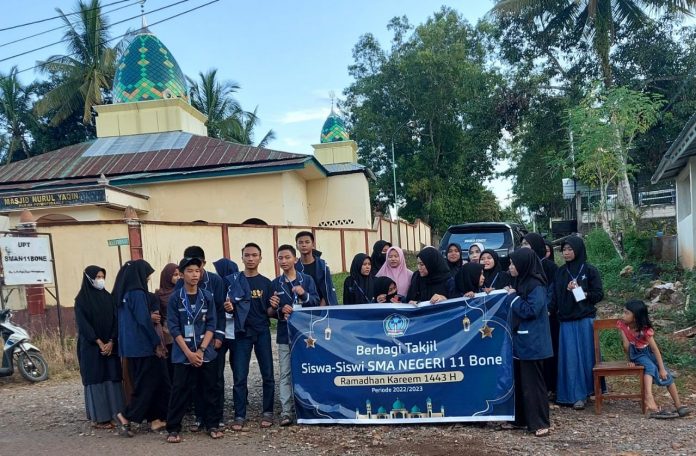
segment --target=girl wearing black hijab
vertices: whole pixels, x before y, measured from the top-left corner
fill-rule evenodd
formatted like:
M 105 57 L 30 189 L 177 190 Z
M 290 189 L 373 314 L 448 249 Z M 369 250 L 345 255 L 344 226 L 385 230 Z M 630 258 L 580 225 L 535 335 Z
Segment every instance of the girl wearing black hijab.
M 483 265 L 483 272 L 484 278 L 483 291 L 489 293 L 494 290 L 503 289 L 510 285 L 511 279 L 508 272 L 502 270 L 497 252 L 491 249 L 486 249 L 481 253 L 479 263 Z
M 374 287 L 375 300 L 379 303 L 406 303 L 409 301 L 403 296 L 398 294 L 397 289 L 397 284 L 392 278 L 384 276 L 375 278 Z
M 523 239 L 522 246 L 531 248 L 540 259 L 545 274 L 547 279 L 547 287 L 550 293 L 553 293 L 553 285 L 558 269 L 558 267 L 552 259 L 546 258 L 547 252 L 547 243 L 538 233 L 529 233 Z M 558 351 L 559 331 L 560 327 L 558 319 L 555 313 L 551 313 L 549 317 L 551 331 L 552 345 L 554 355 L 545 361 L 545 377 L 547 388 L 551 393 L 552 399 L 555 395 L 558 376 Z
M 81 289 L 75 299 L 75 315 L 78 332 L 77 354 L 84 391 L 85 404 L 87 417 L 97 428 L 113 428 L 112 417 L 123 408 L 124 402 L 121 364 L 116 343 L 118 334 L 116 310 L 111 294 L 104 289 L 106 270 L 98 266 L 88 266 L 83 273 Z
M 546 251 L 545 258 L 552 261 L 555 265 L 555 260 L 554 249 L 553 245 L 550 241 L 546 240 L 545 239 L 545 243 Z
M 450 243 L 447 248 L 446 252 L 447 260 L 450 271 L 452 277 L 455 277 L 463 265 L 463 261 L 460 244 L 456 243 Z
M 476 293 L 480 292 L 485 280 L 484 271 L 484 265 L 480 263 L 471 263 L 471 262 L 463 265 L 454 280 L 456 289 L 458 296 L 470 297 L 474 297 Z
M 417 257 L 418 272 L 413 274 L 407 297 L 408 301 L 413 304 L 424 301 L 429 301 L 433 304 L 446 300 L 452 292 L 453 286 L 453 281 L 447 263 L 438 250 L 430 246 L 421 250 Z
M 370 257 L 363 253 L 358 253 L 352 260 L 350 271 L 350 276 L 344 281 L 343 300 L 343 304 L 362 304 L 375 302 L 374 289 L 374 282 L 375 278 L 371 275 L 372 266 Z
M 132 437 L 130 422 L 140 423 L 145 418 L 152 419 L 152 428 L 163 428 L 167 414 L 167 402 L 160 398 L 169 396 L 170 385 L 165 363 L 161 362 L 166 358 L 167 354 L 153 324 L 150 313 L 150 298 L 147 285 L 148 279 L 155 270 L 145 260 L 134 260 L 126 263 L 119 272 L 114 288 L 114 292 L 118 309 L 119 337 L 119 352 L 121 356 L 127 358 L 129 369 L 133 384 L 133 390 L 130 402 L 123 412 L 116 415 L 119 432 L 122 436 Z
M 548 316 L 546 279 L 536 253 L 528 249 L 520 249 L 510 254 L 511 263 L 509 267 L 510 274 L 513 278 L 514 289 L 510 289 L 511 328 L 513 332 L 513 349 L 515 377 L 515 420 L 512 424 L 517 427 L 525 427 L 539 437 L 548 435 L 550 426 L 549 415 L 548 395 L 543 373 L 543 360 L 552 356 L 551 339 Z
M 547 279 L 547 287 L 552 287 L 558 268 L 554 261 L 546 258 L 546 244 L 543 238 L 538 233 L 528 233 L 523 239 L 522 246 L 531 248 L 534 251 L 541 262 L 544 273 Z
M 556 315 L 560 323 L 558 355 L 557 403 L 573 405 L 576 410 L 584 409 L 587 397 L 594 393 L 592 370 L 595 364 L 593 323 L 596 316 L 596 304 L 603 299 L 603 288 L 601 278 L 597 269 L 587 262 L 584 242 L 578 236 L 569 236 L 560 244 L 565 264 L 558 269 L 553 288 L 551 313 Z
M 371 275 L 374 277 L 384 264 L 386 261 L 386 253 L 388 248 L 392 246 L 390 242 L 383 240 L 379 240 L 374 244 L 371 259 Z

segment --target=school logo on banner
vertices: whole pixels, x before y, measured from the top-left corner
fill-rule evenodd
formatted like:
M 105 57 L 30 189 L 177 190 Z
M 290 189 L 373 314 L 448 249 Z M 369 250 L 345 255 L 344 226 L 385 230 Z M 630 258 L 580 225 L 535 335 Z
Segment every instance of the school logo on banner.
M 409 319 L 403 315 L 397 314 L 393 314 L 384 319 L 384 330 L 386 335 L 393 338 L 399 337 L 404 335 L 409 325 Z
M 446 422 L 467 421 L 508 421 L 514 419 L 514 387 L 512 363 L 512 338 L 508 320 L 509 300 L 507 293 L 493 293 L 470 299 L 462 298 L 432 305 L 373 304 L 303 308 L 297 307 L 288 320 L 295 404 L 299 423 L 342 423 L 365 424 Z

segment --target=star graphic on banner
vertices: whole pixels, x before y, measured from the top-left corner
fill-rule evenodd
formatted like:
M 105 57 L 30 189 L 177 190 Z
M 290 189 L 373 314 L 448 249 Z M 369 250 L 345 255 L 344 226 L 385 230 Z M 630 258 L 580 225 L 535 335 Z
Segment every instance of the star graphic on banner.
M 493 331 L 495 328 L 490 327 L 486 324 L 484 324 L 484 325 L 479 331 L 482 335 L 482 339 L 488 337 L 492 338 L 492 335 Z
M 306 346 L 306 348 L 315 348 L 315 345 L 316 339 L 314 339 L 310 334 L 309 337 L 305 340 Z

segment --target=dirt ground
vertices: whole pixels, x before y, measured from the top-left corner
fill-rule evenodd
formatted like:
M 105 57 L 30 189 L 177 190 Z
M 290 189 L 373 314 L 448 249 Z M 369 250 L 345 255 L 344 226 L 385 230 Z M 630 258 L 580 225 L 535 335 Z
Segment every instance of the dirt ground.
M 183 433 L 184 441 L 178 445 L 166 444 L 164 434 L 140 432 L 132 439 L 121 438 L 113 431 L 92 429 L 85 417 L 81 383 L 78 376 L 69 379 L 53 380 L 38 384 L 29 384 L 17 376 L 0 379 L 0 456 L 15 456 L 45 454 L 72 455 L 166 455 L 177 454 L 234 455 L 239 456 L 263 454 L 272 455 L 304 454 L 327 455 L 424 455 L 429 456 L 452 455 L 643 455 L 654 454 L 677 455 L 696 455 L 696 416 L 672 420 L 660 421 L 642 417 L 637 402 L 619 401 L 606 403 L 602 416 L 596 416 L 591 406 L 582 411 L 552 406 L 552 434 L 545 438 L 537 438 L 520 431 L 498 431 L 492 423 L 485 426 L 455 424 L 390 426 L 293 426 L 286 428 L 275 427 L 261 430 L 258 425 L 261 397 L 261 381 L 257 365 L 253 359 L 250 377 L 249 431 L 244 433 L 228 430 L 222 440 L 213 440 L 203 434 Z M 686 390 L 680 391 L 685 402 L 695 409 L 696 393 L 692 381 L 688 381 Z M 231 413 L 231 373 L 228 369 L 226 419 Z M 657 396 L 663 405 L 670 405 L 663 388 Z

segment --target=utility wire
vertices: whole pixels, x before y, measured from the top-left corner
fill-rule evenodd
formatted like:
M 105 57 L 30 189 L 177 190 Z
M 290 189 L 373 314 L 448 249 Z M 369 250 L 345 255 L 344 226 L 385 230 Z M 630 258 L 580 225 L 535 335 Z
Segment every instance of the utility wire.
M 0 48 L 30 39 L 39 36 L 58 30 L 68 27 L 67 25 L 61 25 L 61 26 L 53 28 L 24 37 L 15 40 L 0 44 Z M 114 9 L 102 12 L 104 15 L 108 14 L 127 8 L 131 7 L 139 2 L 141 0 L 129 0 L 135 2 L 133 3 L 118 7 Z
M 151 27 L 181 16 L 218 2 L 221 0 L 211 0 L 211 1 L 176 14 L 150 24 L 147 27 Z M 124 38 L 133 34 L 131 31 L 105 41 L 100 44 L 106 44 L 115 40 Z M 38 64 L 31 67 L 16 71 L 14 74 L 20 74 L 38 68 L 43 65 Z M 65 57 L 69 57 L 77 55 L 76 53 L 66 55 L 47 60 L 41 64 L 51 63 Z M 9 76 L 5 76 L 4 78 L 0 77 L 0 80 L 9 78 Z
M 51 17 L 43 19 L 25 23 L 3 28 L 0 28 L 0 32 L 19 28 L 27 26 L 45 22 L 57 19 L 62 17 L 62 14 L 57 16 Z M 101 5 L 97 7 L 88 9 L 87 11 L 92 11 L 98 9 L 107 7 L 112 5 L 121 3 L 126 2 L 132 0 L 118 0 L 111 3 L 105 5 Z M 64 15 L 66 16 L 74 15 L 82 13 L 81 11 L 78 11 L 70 13 Z
M 11 59 L 22 56 L 41 50 L 66 42 L 65 38 L 61 40 L 51 43 L 26 51 L 7 57 L 0 59 L 0 62 L 4 62 Z M 153 13 L 159 11 L 190 1 L 191 0 L 179 0 L 179 1 L 148 12 Z M 108 25 L 111 27 L 137 18 L 142 17 L 142 12 L 136 15 Z M 105 30 L 105 28 L 101 28 L 96 31 L 99 32 Z

